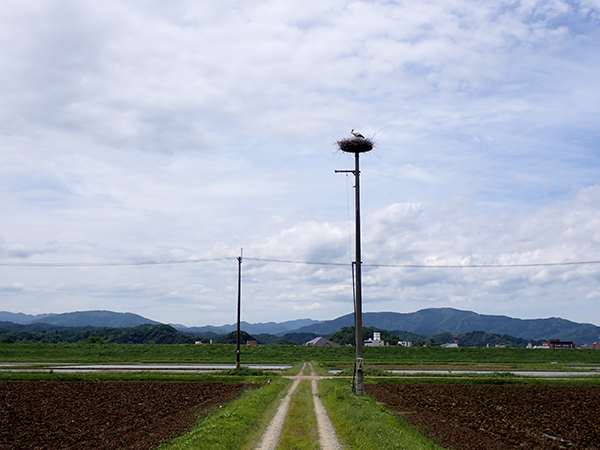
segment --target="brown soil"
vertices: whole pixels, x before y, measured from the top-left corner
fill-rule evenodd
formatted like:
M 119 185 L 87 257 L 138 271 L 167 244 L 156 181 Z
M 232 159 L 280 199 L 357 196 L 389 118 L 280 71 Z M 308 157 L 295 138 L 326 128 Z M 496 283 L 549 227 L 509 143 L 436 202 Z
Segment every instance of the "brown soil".
M 105 450 L 122 448 L 133 449 L 151 449 L 189 430 L 199 417 L 208 414 L 214 407 L 230 401 L 252 386 L 248 384 L 218 383 L 101 382 L 0 382 L 0 450 L 41 449 L 90 449 Z
M 417 427 L 424 433 L 446 448 L 459 450 L 562 449 L 581 449 L 598 450 L 600 446 L 600 387 L 566 386 L 546 386 L 420 385 L 383 384 L 364 386 L 369 395 L 384 403 L 388 408 L 401 412 L 409 423 Z

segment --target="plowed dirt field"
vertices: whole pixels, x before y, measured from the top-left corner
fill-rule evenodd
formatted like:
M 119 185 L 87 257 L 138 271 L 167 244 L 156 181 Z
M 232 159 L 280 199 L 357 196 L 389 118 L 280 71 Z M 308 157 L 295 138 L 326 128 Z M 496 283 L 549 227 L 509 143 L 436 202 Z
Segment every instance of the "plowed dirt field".
M 533 386 L 513 385 L 509 386 L 467 385 L 417 385 L 383 384 L 365 386 L 367 393 L 385 404 L 388 408 L 401 412 L 409 422 L 444 447 L 457 450 L 564 449 L 600 450 L 600 387 Z
M 61 449 L 104 450 L 123 448 L 148 450 L 185 432 L 193 425 L 199 416 L 205 415 L 213 408 L 230 401 L 247 389 L 255 386 L 248 384 L 216 383 L 117 382 L 0 382 L 0 449 L 5 450 Z

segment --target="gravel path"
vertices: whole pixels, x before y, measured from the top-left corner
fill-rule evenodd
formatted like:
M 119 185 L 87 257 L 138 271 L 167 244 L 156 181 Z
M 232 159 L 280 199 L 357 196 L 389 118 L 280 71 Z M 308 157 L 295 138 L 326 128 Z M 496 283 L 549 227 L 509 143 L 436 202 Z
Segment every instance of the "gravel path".
M 342 450 L 333 427 L 323 404 L 318 396 L 318 391 L 317 382 L 319 378 L 311 364 L 309 364 L 311 371 L 309 376 L 304 375 L 304 371 L 307 363 L 304 363 L 298 375 L 291 377 L 293 383 L 286 396 L 282 401 L 272 420 L 262 438 L 255 450 L 275 450 L 277 446 L 283 427 L 290 403 L 293 394 L 302 379 L 311 381 L 314 408 L 316 416 L 319 438 L 319 443 L 321 450 Z
M 293 383 L 286 396 L 282 401 L 273 418 L 263 436 L 259 444 L 256 448 L 256 450 L 275 450 L 281 434 L 283 426 L 289 407 L 292 395 L 301 381 L 306 363 L 304 363 L 298 375 L 294 377 L 290 377 L 293 379 Z
M 311 364 L 311 384 L 312 388 L 314 409 L 316 415 L 320 446 L 321 450 L 341 450 L 342 448 L 338 440 L 333 426 L 328 416 L 325 408 L 321 400 L 318 395 L 318 387 L 317 382 L 318 378 L 314 369 Z

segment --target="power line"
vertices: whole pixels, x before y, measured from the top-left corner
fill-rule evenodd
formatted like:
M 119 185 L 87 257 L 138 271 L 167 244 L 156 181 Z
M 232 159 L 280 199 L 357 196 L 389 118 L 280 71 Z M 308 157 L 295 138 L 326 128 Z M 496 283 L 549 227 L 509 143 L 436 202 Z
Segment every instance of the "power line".
M 181 260 L 144 261 L 129 261 L 107 262 L 76 262 L 54 263 L 30 263 L 8 262 L 0 262 L 0 266 L 11 267 L 96 267 L 119 266 L 132 266 L 155 265 L 183 264 L 214 261 L 235 260 L 237 257 L 221 257 L 219 258 L 197 258 Z
M 297 264 L 314 265 L 337 266 L 348 266 L 352 263 L 345 263 L 323 262 L 304 261 L 294 260 L 271 259 L 263 258 L 255 258 L 245 257 L 244 259 L 248 260 L 264 262 L 274 262 L 278 263 Z
M 363 267 L 401 268 L 431 268 L 435 269 L 448 268 L 499 268 L 522 267 L 564 266 L 575 265 L 581 265 L 600 264 L 600 260 L 598 261 L 578 261 L 568 262 L 546 263 L 533 263 L 511 264 L 485 264 L 463 265 L 435 265 L 413 264 L 362 264 Z M 269 262 L 318 265 L 343 266 L 348 266 L 348 263 L 313 262 L 305 261 L 300 261 L 273 259 L 251 258 L 245 258 L 249 260 Z
M 127 266 L 162 265 L 199 263 L 203 262 L 224 261 L 237 260 L 237 257 L 217 257 L 213 258 L 196 258 L 180 260 L 144 261 L 124 261 L 102 262 L 76 262 L 54 263 L 0 262 L 0 267 L 94 267 Z M 588 261 L 579 261 L 543 263 L 488 264 L 444 265 L 410 264 L 362 264 L 363 267 L 388 268 L 412 268 L 435 269 L 457 269 L 480 268 L 500 268 L 523 267 L 543 267 L 562 266 L 589 265 L 600 264 L 600 260 L 592 260 Z M 345 263 L 310 261 L 292 260 L 268 258 L 260 258 L 244 257 L 245 260 L 261 262 L 266 262 L 290 264 L 316 265 L 327 266 L 341 266 L 346 267 L 351 264 Z
M 363 264 L 363 266 L 373 267 L 406 268 L 499 268 L 522 267 L 533 267 L 556 266 L 583 265 L 600 264 L 600 261 L 575 261 L 573 262 L 543 263 L 533 263 L 511 264 L 486 264 L 464 265 L 430 265 L 408 264 L 389 265 L 383 264 Z

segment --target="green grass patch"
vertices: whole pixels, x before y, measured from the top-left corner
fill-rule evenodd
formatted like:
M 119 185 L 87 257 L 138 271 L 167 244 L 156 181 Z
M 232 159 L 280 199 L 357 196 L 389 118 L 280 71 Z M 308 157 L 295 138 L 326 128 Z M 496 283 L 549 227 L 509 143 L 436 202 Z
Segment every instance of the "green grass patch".
M 319 363 L 314 361 L 310 361 L 317 375 L 322 376 L 331 376 L 331 374 L 327 371 L 329 370 L 325 368 Z
M 272 376 L 272 373 L 268 373 L 261 369 L 254 369 L 246 367 L 242 367 L 234 369 L 219 371 L 218 374 L 226 376 Z
M 138 344 L 98 344 L 85 342 L 69 344 L 46 344 L 26 342 L 19 342 L 12 344 L 0 344 L 0 362 L 83 363 L 170 363 L 219 363 L 236 364 L 236 345 L 217 344 L 207 345 L 192 345 L 184 344 L 162 345 Z M 315 360 L 319 361 L 342 362 L 354 361 L 354 348 L 303 346 L 287 346 L 271 345 L 269 346 L 242 346 L 240 358 L 242 365 L 262 363 L 271 364 L 294 364 L 298 362 Z
M 187 433 L 175 439 L 171 443 L 161 445 L 158 450 L 250 450 L 256 445 L 270 421 L 279 403 L 278 401 L 284 396 L 291 382 L 286 379 L 280 378 L 259 389 L 247 391 L 237 399 L 220 408 L 216 409 L 214 413 L 201 420 Z
M 317 428 L 316 416 L 315 416 L 310 382 L 305 380 L 300 383 L 297 388 L 292 397 L 280 440 L 278 446 L 278 450 L 319 450 L 319 438 Z
M 484 375 L 479 374 L 467 375 L 437 375 L 433 376 L 425 374 L 422 375 L 410 376 L 390 377 L 365 379 L 365 384 L 457 384 L 480 385 L 544 385 L 567 386 L 600 386 L 600 376 L 570 377 L 551 378 L 543 377 L 538 378 L 512 375 L 514 376 L 494 375 L 495 374 Z
M 202 345 L 175 344 L 171 345 L 82 343 L 66 344 L 46 344 L 26 342 L 19 342 L 11 344 L 0 344 L 0 362 L 83 363 L 212 363 L 236 364 L 236 345 L 215 344 Z M 590 367 L 600 367 L 600 350 L 542 350 L 518 348 L 459 348 L 453 349 L 434 347 L 427 348 L 390 346 L 386 347 L 369 347 L 364 349 L 364 359 L 366 367 L 400 367 L 461 365 L 502 369 L 507 368 L 522 368 L 559 370 L 573 366 Z M 242 346 L 240 358 L 242 365 L 262 363 L 269 364 L 295 364 L 301 361 L 315 361 L 327 368 L 352 366 L 355 358 L 355 348 L 347 346 L 334 347 L 265 345 L 267 346 Z
M 306 365 L 305 364 L 303 374 L 308 376 L 309 375 L 311 374 L 311 367 L 307 362 Z
M 350 383 L 346 380 L 322 380 L 320 384 L 321 397 L 335 428 L 341 443 L 346 448 L 357 450 L 385 449 L 390 450 L 444 450 L 422 435 L 400 417 L 390 412 L 375 401 L 367 397 L 357 397 L 351 390 Z
M 72 373 L 25 371 L 18 372 L 0 371 L 0 381 L 80 381 L 84 382 L 97 381 L 124 381 L 165 382 L 230 382 L 234 383 L 247 382 L 264 384 L 269 379 L 279 378 L 279 375 L 267 374 L 259 376 L 234 374 L 230 375 L 224 375 L 217 373 L 213 374 L 154 372 L 143 371 L 137 372 L 108 372 Z
M 372 376 L 381 377 L 385 377 L 396 376 L 389 371 L 379 368 L 375 367 L 365 367 L 362 374 L 366 377 L 374 377 Z M 354 368 L 345 368 L 335 375 L 342 377 L 352 377 L 354 374 Z
M 301 362 L 294 364 L 291 368 L 284 372 L 284 375 L 289 376 L 294 376 L 299 374 L 303 366 L 303 363 Z

